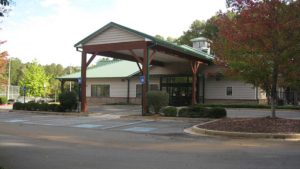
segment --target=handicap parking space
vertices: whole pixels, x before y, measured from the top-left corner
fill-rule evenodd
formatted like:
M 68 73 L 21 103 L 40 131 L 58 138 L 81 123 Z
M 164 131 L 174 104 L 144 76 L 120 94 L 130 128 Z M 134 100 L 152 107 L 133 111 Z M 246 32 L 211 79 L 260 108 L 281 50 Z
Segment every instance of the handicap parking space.
M 107 120 L 95 121 L 87 123 L 80 123 L 82 124 L 68 126 L 68 127 L 72 127 L 85 128 L 107 130 L 111 130 L 121 128 L 126 126 L 130 126 L 142 123 L 146 123 L 148 121 L 136 120 L 125 120 L 116 119 L 112 120 Z
M 140 123 L 133 126 L 126 126 L 114 129 L 115 130 L 119 130 L 131 132 L 140 133 L 150 133 L 157 134 L 176 133 L 182 133 L 185 128 L 188 128 L 198 123 L 193 122 L 172 121 L 147 121 L 149 122 Z
M 134 119 L 122 119 L 106 114 L 102 116 L 90 116 L 86 117 L 80 116 L 70 116 L 48 115 L 25 114 L 19 113 L 0 113 L 0 122 L 16 124 L 37 125 L 64 127 L 76 128 L 83 129 L 104 130 L 125 132 L 142 133 L 162 134 L 169 133 L 183 133 L 183 129 L 190 127 L 196 123 L 173 121 L 161 121 Z

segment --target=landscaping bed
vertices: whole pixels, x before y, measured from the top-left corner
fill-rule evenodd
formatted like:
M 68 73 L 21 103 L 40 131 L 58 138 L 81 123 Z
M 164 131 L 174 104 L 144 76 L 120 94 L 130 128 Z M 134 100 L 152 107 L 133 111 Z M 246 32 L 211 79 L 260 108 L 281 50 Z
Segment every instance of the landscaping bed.
M 285 133 L 289 134 L 300 133 L 300 120 L 291 119 L 273 118 L 266 117 L 262 118 L 226 118 L 215 121 L 201 125 L 196 126 L 203 129 L 214 130 L 222 131 L 235 132 L 258 133 Z

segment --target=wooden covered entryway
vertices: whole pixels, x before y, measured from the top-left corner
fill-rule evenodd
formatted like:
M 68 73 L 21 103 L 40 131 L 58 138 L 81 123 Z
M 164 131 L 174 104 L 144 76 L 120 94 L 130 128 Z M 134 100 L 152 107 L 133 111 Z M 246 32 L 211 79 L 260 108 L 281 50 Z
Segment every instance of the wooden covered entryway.
M 111 22 L 79 42 L 75 45 L 76 49 L 82 53 L 81 72 L 81 112 L 87 112 L 86 85 L 86 69 L 96 56 L 104 56 L 136 62 L 139 69 L 144 80 L 143 89 L 142 105 L 143 109 L 142 115 L 148 113 L 148 105 L 147 96 L 150 78 L 149 71 L 150 65 L 160 66 L 163 67 L 176 62 L 178 66 L 188 65 L 192 73 L 192 104 L 196 104 L 196 80 L 199 67 L 204 64 L 208 64 L 212 62 L 212 57 L 204 52 L 199 51 L 187 46 L 181 46 L 168 42 L 164 41 L 121 25 Z M 88 53 L 90 56 L 88 59 Z

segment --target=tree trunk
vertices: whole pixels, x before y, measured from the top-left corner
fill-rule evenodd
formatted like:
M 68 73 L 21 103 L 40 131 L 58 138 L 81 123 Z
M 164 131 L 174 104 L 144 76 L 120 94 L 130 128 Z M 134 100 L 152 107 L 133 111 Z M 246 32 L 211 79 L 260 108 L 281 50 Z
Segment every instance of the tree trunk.
M 278 73 L 278 64 L 276 63 L 274 63 L 274 65 L 272 73 L 272 80 L 271 95 L 271 110 L 272 116 L 270 117 L 275 118 L 276 118 L 276 112 L 277 96 L 277 89 Z

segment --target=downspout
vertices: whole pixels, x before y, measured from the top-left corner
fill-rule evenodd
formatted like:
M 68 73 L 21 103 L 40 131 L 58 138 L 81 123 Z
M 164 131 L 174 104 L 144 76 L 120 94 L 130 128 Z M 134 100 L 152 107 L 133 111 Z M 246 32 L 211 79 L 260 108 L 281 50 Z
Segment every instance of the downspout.
M 147 81 L 147 91 L 149 91 L 149 84 L 150 80 L 149 69 L 149 49 L 157 45 L 156 42 L 155 43 L 149 46 L 147 45 L 146 51 L 147 53 L 147 59 L 146 63 L 147 63 L 146 69 L 147 79 L 146 77 Z M 142 115 L 149 113 L 149 109 L 147 108 L 148 109 L 144 110 L 144 106 L 143 102 L 144 104 L 143 98 L 148 96 L 144 96 L 144 94 L 146 93 L 142 92 Z M 148 105 L 148 103 L 145 104 Z
M 130 80 L 128 77 L 127 82 L 127 104 L 131 103 L 130 102 Z

